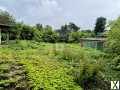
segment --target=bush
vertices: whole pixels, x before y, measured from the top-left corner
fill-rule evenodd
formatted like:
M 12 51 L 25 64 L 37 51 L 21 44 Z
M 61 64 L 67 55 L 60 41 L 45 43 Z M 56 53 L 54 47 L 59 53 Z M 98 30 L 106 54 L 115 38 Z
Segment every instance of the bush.
M 94 88 L 98 88 L 99 86 L 98 82 L 100 82 L 98 81 L 102 79 L 102 77 L 100 73 L 100 66 L 99 65 L 94 63 L 95 64 L 87 62 L 86 63 L 84 62 L 85 63 L 80 63 L 80 66 L 73 69 L 73 75 L 75 78 L 75 82 L 76 82 L 86 90 L 90 89 L 90 90 Z
M 42 38 L 44 42 L 47 42 L 54 43 L 58 41 L 58 34 L 55 32 L 51 30 L 46 30 L 48 31 L 44 31 L 43 34 Z
M 17 40 L 13 41 L 10 41 L 8 47 L 15 50 L 19 50 L 32 49 L 37 49 L 39 47 L 39 43 L 35 41 L 31 41 L 23 40 Z
M 106 45 L 106 52 L 110 53 L 112 56 L 120 55 L 120 27 L 119 29 L 120 25 L 120 16 L 117 20 L 113 21 L 111 25 L 111 29 L 108 34 Z
M 34 29 L 34 38 L 33 39 L 38 42 L 42 42 L 43 41 L 42 36 L 43 38 L 43 32 L 38 30 L 39 29 Z
M 120 30 L 116 29 L 112 30 L 109 32 L 106 44 L 107 44 L 106 47 L 106 52 L 107 52 L 113 55 L 120 55 Z
M 113 69 L 119 71 L 120 71 L 120 56 L 118 56 L 114 58 L 113 61 Z

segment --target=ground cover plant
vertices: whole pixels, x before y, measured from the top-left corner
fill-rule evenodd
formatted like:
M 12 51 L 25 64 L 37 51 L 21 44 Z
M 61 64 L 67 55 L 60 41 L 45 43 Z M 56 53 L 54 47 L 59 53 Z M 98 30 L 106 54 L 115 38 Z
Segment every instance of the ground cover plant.
M 79 90 L 82 88 L 75 82 L 74 81 L 74 77 L 73 77 L 68 74 L 69 70 L 69 68 L 64 65 L 64 64 L 51 59 L 47 57 L 46 52 L 45 50 L 45 54 L 40 52 L 44 51 L 44 49 L 42 50 L 40 46 L 40 49 L 38 50 L 34 48 L 36 48 L 36 44 L 35 46 L 34 43 L 28 43 L 25 41 L 20 41 L 17 47 L 14 46 L 15 44 L 6 47 L 2 47 L 0 51 L 1 55 L 0 54 L 1 68 L 0 77 L 1 75 L 0 85 L 1 89 L 11 90 L 14 89 L 18 90 L 18 89 L 22 90 L 20 89 L 27 90 L 25 89 L 38 90 L 75 90 Z M 32 44 L 33 47 L 26 47 L 26 44 Z M 46 47 L 45 44 L 44 43 L 43 48 L 47 48 Z M 24 47 L 23 44 L 20 43 L 24 43 Z M 38 51 L 41 49 L 42 51 Z M 16 52 L 13 51 L 17 50 L 16 51 Z
M 4 90 L 12 90 L 12 89 L 16 90 L 20 89 L 27 90 L 56 90 L 87 90 L 92 89 L 99 90 L 103 89 L 104 90 L 109 90 L 110 86 L 110 80 L 115 79 L 119 73 L 119 72 L 113 69 L 111 69 L 114 64 L 110 62 L 109 63 L 108 55 L 100 51 L 95 50 L 93 49 L 81 48 L 79 44 L 72 44 L 58 43 L 54 44 L 48 43 L 39 43 L 35 41 L 29 41 L 23 40 L 25 41 L 11 41 L 10 40 L 9 45 L 5 45 L 1 46 L 0 51 L 0 68 L 1 66 L 0 76 L 1 80 L 0 81 L 0 88 Z M 118 59 L 116 57 L 116 63 Z M 111 73 L 117 73 L 113 75 Z

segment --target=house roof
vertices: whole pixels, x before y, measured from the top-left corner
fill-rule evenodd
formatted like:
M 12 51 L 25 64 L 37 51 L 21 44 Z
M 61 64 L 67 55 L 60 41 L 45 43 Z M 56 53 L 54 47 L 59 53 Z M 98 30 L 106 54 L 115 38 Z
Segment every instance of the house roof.
M 10 32 L 9 28 L 13 27 L 13 25 L 4 24 L 0 24 L 0 27 L 1 31 L 7 33 L 5 32 Z
M 0 24 L 0 28 L 8 28 L 12 27 L 12 25 L 2 24 Z
M 105 41 L 107 39 L 105 38 L 80 38 L 80 40 L 85 41 Z

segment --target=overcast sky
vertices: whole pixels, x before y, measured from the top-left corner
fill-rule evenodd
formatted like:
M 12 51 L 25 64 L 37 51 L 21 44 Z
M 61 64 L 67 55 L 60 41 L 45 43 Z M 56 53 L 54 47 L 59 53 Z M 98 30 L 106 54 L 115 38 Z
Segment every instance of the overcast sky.
M 9 11 L 12 14 L 16 17 L 18 21 L 24 21 L 25 23 L 32 24 L 40 23 L 43 24 L 47 24 L 51 25 L 56 28 L 58 28 L 62 25 L 69 22 L 73 22 L 81 27 L 85 29 L 88 28 L 93 28 L 95 23 L 96 18 L 102 16 L 107 17 L 108 20 L 111 20 L 117 18 L 120 14 L 120 0 L 0 0 L 0 9 Z

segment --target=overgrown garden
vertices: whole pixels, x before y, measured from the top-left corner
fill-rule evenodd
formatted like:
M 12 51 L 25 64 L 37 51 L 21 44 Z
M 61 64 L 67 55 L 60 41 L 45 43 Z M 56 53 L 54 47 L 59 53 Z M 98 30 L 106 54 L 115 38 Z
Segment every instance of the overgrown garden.
M 111 80 L 115 81 L 119 81 L 120 79 L 119 75 L 120 73 L 120 29 L 119 31 L 120 23 L 120 18 L 111 22 L 110 25 L 111 29 L 107 34 L 105 46 L 104 50 L 102 51 L 97 50 L 89 48 L 84 48 L 80 47 L 79 40 L 80 38 L 85 37 L 83 38 L 90 37 L 95 37 L 98 29 L 97 28 L 99 27 L 96 27 L 95 32 L 90 30 L 86 31 L 80 31 L 80 28 L 76 25 L 74 23 L 70 23 L 62 26 L 60 30 L 58 30 L 54 31 L 51 26 L 47 25 L 47 26 L 40 25 L 42 24 L 37 24 L 33 26 L 27 25 L 23 23 L 19 23 L 15 21 L 15 19 L 6 12 L 1 12 L 0 16 L 2 19 L 1 23 L 5 24 L 9 24 L 10 21 L 11 26 L 15 26 L 10 29 L 10 37 L 9 35 L 10 40 L 7 45 L 4 41 L 6 40 L 6 33 L 2 32 L 2 44 L 0 47 L 0 90 L 110 90 L 110 82 Z M 100 20 L 103 26 L 104 26 L 105 22 Z M 100 25 L 97 26 L 101 25 L 100 23 L 96 23 Z M 104 18 L 101 19 L 105 20 Z M 105 27 L 102 28 L 105 29 Z M 10 18 L 5 18 L 8 17 Z

